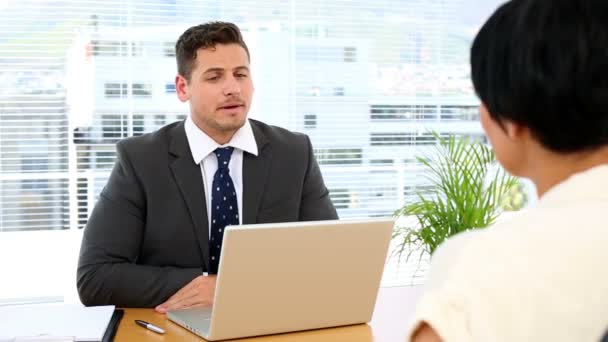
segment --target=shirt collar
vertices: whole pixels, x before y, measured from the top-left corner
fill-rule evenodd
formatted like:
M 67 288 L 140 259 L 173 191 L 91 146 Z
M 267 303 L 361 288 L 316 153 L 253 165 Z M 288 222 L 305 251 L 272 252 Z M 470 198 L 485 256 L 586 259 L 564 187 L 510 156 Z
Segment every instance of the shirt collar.
M 246 120 L 245 124 L 240 128 L 237 131 L 228 143 L 224 145 L 220 145 L 195 125 L 190 115 L 186 118 L 185 126 L 185 130 L 187 138 L 193 158 L 196 164 L 198 164 L 218 147 L 223 147 L 230 146 L 257 156 L 258 154 L 258 147 L 249 120 Z

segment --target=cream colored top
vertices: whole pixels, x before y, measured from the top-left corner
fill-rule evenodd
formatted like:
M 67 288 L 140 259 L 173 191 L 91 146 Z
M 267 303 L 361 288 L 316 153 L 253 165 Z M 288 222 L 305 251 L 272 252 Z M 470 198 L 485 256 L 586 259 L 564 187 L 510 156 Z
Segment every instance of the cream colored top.
M 409 337 L 421 321 L 427 321 L 445 341 L 477 341 L 481 342 L 504 341 L 565 341 L 598 341 L 608 330 L 608 166 L 599 166 L 571 177 L 553 188 L 542 197 L 537 206 L 486 230 L 463 233 L 451 239 L 439 248 L 434 255 L 429 276 L 416 309 L 415 319 L 410 328 Z

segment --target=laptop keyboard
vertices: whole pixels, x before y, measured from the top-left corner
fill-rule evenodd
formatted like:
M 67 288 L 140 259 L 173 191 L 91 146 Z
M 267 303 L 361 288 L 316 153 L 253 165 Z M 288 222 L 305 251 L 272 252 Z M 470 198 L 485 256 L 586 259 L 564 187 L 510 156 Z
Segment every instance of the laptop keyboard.
M 207 320 L 211 319 L 211 315 L 212 311 L 210 309 L 209 311 L 203 312 L 202 312 L 197 316 L 201 319 L 205 319 Z

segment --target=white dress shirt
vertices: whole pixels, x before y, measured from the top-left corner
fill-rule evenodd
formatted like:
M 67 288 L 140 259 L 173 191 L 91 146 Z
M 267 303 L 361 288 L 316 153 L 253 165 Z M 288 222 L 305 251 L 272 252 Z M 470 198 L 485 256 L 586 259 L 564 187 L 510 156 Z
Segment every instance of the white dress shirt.
M 409 332 L 410 336 L 420 322 L 426 321 L 436 330 L 443 340 L 448 342 L 469 341 L 490 342 L 537 341 L 565 342 L 576 341 L 599 341 L 608 329 L 608 274 L 606 264 L 608 257 L 608 166 L 599 166 L 573 176 L 549 190 L 540 200 L 537 206 L 484 230 L 466 232 L 453 237 L 439 248 L 434 255 L 424 292 L 418 303 L 414 321 Z
M 248 120 L 234 135 L 230 141 L 224 145 L 220 145 L 197 127 L 190 116 L 188 116 L 185 123 L 185 131 L 194 161 L 200 165 L 206 200 L 207 214 L 209 223 L 208 230 L 211 231 L 211 193 L 210 189 L 214 175 L 218 168 L 217 162 L 217 158 L 213 152 L 216 148 L 229 146 L 234 148 L 229 164 L 230 175 L 234 184 L 236 191 L 239 214 L 239 223 L 242 224 L 243 210 L 243 205 L 242 201 L 243 195 L 243 151 L 258 156 L 258 147 L 250 124 Z

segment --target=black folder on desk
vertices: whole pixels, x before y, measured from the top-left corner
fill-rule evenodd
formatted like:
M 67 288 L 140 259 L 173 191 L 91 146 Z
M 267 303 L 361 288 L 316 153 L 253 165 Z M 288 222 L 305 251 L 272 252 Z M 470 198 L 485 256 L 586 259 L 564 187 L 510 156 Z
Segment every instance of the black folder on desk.
M 101 342 L 111 342 L 113 341 L 119 325 L 122 318 L 124 314 L 124 310 L 122 309 L 115 309 L 109 322 Z

